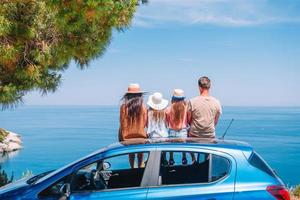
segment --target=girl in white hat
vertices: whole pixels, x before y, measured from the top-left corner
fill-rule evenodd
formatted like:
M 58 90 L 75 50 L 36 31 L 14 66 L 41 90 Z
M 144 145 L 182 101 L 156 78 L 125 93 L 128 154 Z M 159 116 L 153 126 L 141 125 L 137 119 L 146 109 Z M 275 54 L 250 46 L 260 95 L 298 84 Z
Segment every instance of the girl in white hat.
M 149 96 L 147 104 L 149 106 L 148 113 L 147 134 L 149 138 L 167 138 L 168 136 L 168 131 L 166 119 L 165 111 L 168 105 L 168 102 L 165 98 L 164 100 L 162 94 L 158 92 L 157 92 L 152 95 Z
M 149 96 L 147 104 L 149 106 L 148 111 L 148 115 L 147 121 L 148 119 L 147 128 L 147 134 L 149 138 L 168 138 L 168 131 L 166 119 L 166 109 L 168 105 L 168 102 L 165 98 L 164 100 L 162 94 L 158 92 L 157 92 L 152 95 Z M 166 159 L 166 153 L 163 153 L 162 158 L 162 164 L 167 165 L 168 163 Z

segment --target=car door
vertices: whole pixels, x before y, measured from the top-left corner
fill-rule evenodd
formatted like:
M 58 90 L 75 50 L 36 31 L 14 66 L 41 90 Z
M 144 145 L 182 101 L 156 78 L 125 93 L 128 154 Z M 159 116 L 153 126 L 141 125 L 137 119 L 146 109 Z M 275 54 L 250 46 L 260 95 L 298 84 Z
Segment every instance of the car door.
M 165 199 L 174 199 L 178 200 L 183 199 L 190 199 L 188 200 L 196 199 L 219 200 L 231 200 L 233 199 L 236 168 L 236 163 L 233 157 L 229 156 L 228 154 L 216 151 L 188 149 L 161 149 L 158 171 L 155 173 L 158 177 L 157 182 L 157 186 L 150 187 L 147 196 L 147 200 Z M 174 165 L 167 164 L 170 158 L 170 152 L 172 152 L 174 156 Z M 188 161 L 188 163 L 183 165 L 182 162 L 183 153 L 185 153 Z M 196 159 L 193 161 L 193 156 Z
M 112 191 L 93 192 L 83 193 L 71 194 L 70 199 L 71 200 L 96 200 L 103 199 L 107 200 L 118 199 L 122 200 L 123 199 L 132 199 L 130 200 L 146 199 L 147 188 L 141 188 L 137 189 L 123 189 Z
M 103 199 L 107 200 L 112 199 L 145 199 L 148 191 L 148 184 L 149 182 L 145 180 L 145 174 L 149 174 L 151 170 L 151 165 L 154 158 L 150 151 L 132 151 L 117 155 L 115 154 L 107 154 L 101 162 L 106 164 L 107 169 L 101 171 L 102 175 L 107 185 L 105 189 L 98 189 L 86 187 L 85 189 L 76 190 L 76 187 L 72 186 L 72 191 L 69 197 L 70 200 L 88 199 L 90 200 Z M 143 154 L 143 166 L 137 166 L 137 156 Z M 131 168 L 129 161 L 130 156 L 135 156 L 135 163 L 134 168 Z M 87 167 L 77 171 L 84 174 L 83 170 L 88 170 Z M 77 178 L 80 179 L 80 176 L 77 175 Z

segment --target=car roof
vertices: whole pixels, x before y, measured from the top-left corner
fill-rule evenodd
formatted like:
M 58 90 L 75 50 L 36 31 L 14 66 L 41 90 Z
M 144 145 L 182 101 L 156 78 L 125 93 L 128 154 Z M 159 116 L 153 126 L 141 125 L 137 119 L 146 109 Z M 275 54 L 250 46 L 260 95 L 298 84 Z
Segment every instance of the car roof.
M 150 146 L 159 148 L 168 145 L 176 146 L 181 147 L 196 147 L 215 148 L 213 149 L 219 148 L 231 150 L 239 150 L 245 152 L 247 153 L 245 154 L 250 154 L 253 150 L 252 146 L 245 142 L 244 142 L 233 140 L 210 139 L 204 138 L 166 138 L 150 139 L 146 139 L 139 138 L 135 139 L 129 139 L 125 141 L 112 144 L 108 146 L 101 150 L 100 150 L 102 153 L 105 148 L 105 151 L 110 150 L 119 149 L 119 148 L 142 147 L 148 147 Z

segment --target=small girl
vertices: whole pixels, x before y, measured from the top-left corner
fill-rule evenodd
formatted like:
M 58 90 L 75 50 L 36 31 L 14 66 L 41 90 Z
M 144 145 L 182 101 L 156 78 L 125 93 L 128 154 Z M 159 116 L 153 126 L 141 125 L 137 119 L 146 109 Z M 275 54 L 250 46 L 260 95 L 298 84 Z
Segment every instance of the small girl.
M 187 104 L 185 100 L 184 91 L 181 89 L 175 89 L 173 93 L 171 106 L 169 107 L 166 113 L 166 116 L 169 129 L 169 137 L 172 138 L 187 138 L 188 128 L 189 127 L 190 115 L 188 111 L 187 110 Z M 171 151 L 170 154 L 169 165 L 174 165 L 174 161 L 173 154 Z M 186 155 L 187 154 L 183 153 L 182 158 L 182 164 L 185 165 L 187 164 L 187 160 Z M 191 154 L 193 163 L 195 159 L 193 154 Z
M 147 134 L 149 138 L 167 138 L 168 136 L 168 131 L 166 119 L 165 111 L 168 105 L 168 101 L 164 99 L 161 93 L 156 92 L 152 95 L 149 96 L 147 104 L 149 107 L 148 111 Z

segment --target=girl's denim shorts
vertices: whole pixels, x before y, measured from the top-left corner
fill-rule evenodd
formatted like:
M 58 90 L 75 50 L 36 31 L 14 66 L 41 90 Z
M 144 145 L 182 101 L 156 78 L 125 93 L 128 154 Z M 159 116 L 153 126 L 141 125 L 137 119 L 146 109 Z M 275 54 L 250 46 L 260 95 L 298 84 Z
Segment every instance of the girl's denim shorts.
M 187 133 L 188 133 L 187 129 L 175 130 L 169 129 L 169 138 L 187 138 Z

